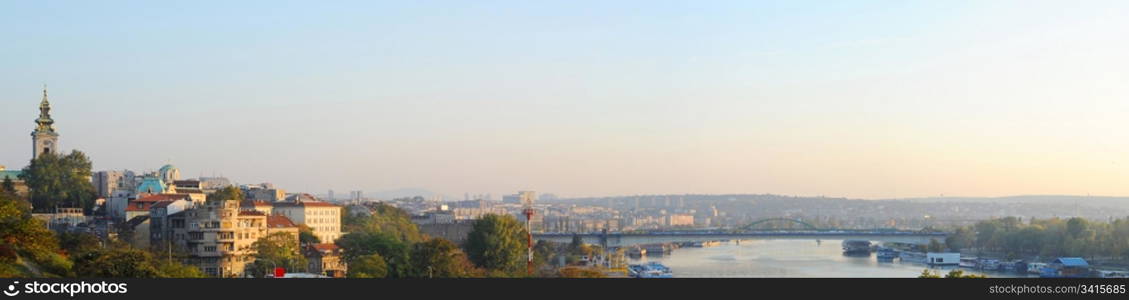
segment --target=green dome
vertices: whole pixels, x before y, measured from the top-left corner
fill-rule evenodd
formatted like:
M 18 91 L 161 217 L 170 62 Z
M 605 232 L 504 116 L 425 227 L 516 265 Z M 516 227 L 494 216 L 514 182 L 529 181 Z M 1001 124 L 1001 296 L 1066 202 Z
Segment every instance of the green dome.
M 161 179 L 151 175 L 147 175 L 143 177 L 142 182 L 137 189 L 137 193 L 142 193 L 159 194 L 164 192 L 166 187 L 165 183 Z

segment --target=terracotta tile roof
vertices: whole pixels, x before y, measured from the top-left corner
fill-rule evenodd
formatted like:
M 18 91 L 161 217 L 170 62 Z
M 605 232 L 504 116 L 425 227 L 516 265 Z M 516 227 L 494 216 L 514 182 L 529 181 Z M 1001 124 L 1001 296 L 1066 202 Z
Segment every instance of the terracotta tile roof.
M 310 247 L 318 251 L 324 252 L 331 251 L 335 251 L 339 249 L 339 248 L 336 244 L 330 243 L 322 243 L 318 244 L 314 244 L 310 245 Z
M 297 227 L 297 225 L 291 221 L 288 217 L 279 215 L 273 215 L 267 217 L 267 228 L 280 228 Z
M 149 211 L 149 209 L 157 202 L 131 202 L 126 206 L 126 211 Z

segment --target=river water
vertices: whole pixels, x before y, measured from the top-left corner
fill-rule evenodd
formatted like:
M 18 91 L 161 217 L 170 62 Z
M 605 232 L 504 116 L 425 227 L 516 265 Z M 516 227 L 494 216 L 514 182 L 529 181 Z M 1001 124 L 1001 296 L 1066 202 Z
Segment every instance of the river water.
M 897 259 L 893 262 L 878 262 L 873 254 L 866 256 L 843 256 L 840 240 L 745 240 L 739 242 L 733 241 L 712 247 L 675 249 L 672 254 L 661 256 L 650 255 L 645 257 L 628 259 L 633 264 L 651 261 L 658 261 L 671 268 L 676 277 L 705 277 L 709 278 L 730 277 L 815 277 L 819 278 L 842 277 L 871 277 L 888 278 L 917 277 L 929 266 L 919 263 L 901 262 Z M 986 273 L 963 269 L 966 273 L 981 274 L 993 277 L 1015 277 L 1021 274 L 995 273 Z M 937 272 L 946 273 L 955 267 L 933 268 Z

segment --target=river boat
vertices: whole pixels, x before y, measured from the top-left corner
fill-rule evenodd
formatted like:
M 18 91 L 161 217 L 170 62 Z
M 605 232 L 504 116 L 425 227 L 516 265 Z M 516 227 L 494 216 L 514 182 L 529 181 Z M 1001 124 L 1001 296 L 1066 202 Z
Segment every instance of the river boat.
M 842 247 L 844 254 L 869 254 L 871 250 L 871 242 L 867 240 L 846 240 L 842 242 Z

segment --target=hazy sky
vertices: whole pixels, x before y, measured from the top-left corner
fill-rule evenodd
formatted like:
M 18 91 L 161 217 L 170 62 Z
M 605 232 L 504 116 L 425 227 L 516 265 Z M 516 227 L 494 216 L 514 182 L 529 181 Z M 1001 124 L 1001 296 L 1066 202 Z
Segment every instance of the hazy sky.
M 0 3 L 0 163 L 14 169 L 26 166 L 42 83 L 48 83 L 62 149 L 81 149 L 93 158 L 96 169 L 154 170 L 170 160 L 187 176 L 221 174 L 241 183 L 273 182 L 291 191 L 376 190 L 417 187 L 460 197 L 464 192 L 501 194 L 523 189 L 573 196 L 673 193 L 767 193 L 856 197 L 989 196 L 1022 194 L 1129 195 L 1129 1 L 789 1 L 444 1 L 358 2 L 324 1 L 24 1 Z

